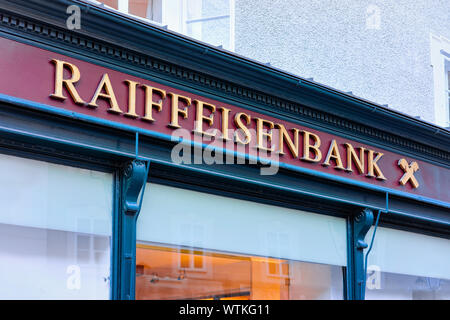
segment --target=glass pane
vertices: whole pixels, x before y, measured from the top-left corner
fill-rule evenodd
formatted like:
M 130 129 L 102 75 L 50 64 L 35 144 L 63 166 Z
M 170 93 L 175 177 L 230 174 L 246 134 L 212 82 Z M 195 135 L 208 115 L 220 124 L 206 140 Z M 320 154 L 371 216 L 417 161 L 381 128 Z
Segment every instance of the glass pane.
M 118 0 L 97 0 L 102 3 L 103 3 L 108 6 L 117 10 L 118 8 Z
M 343 299 L 343 268 L 346 264 L 346 224 L 344 219 L 266 205 L 149 183 L 144 196 L 143 205 L 137 224 L 137 280 L 136 299 L 201 299 L 205 298 L 274 299 Z
M 447 74 L 447 79 L 448 89 L 450 92 L 450 71 L 448 71 Z M 450 63 L 449 64 L 450 66 Z
M 187 1 L 186 26 L 186 34 L 192 37 L 211 44 L 217 46 L 221 45 L 225 48 L 230 49 L 230 5 L 229 0 L 211 1 L 213 0 L 197 0 L 193 1 Z
M 379 227 L 376 234 L 373 249 L 369 256 L 367 282 L 366 299 L 450 299 L 450 240 L 409 232 Z M 373 227 L 366 237 L 367 242 L 372 239 Z
M 371 300 L 450 300 L 450 280 L 427 277 L 406 275 L 386 272 L 379 272 L 377 275 L 376 271 L 368 272 L 368 280 L 366 292 L 366 299 Z
M 187 251 L 181 247 L 163 246 L 159 244 L 139 242 L 137 246 L 137 258 L 136 299 L 228 299 L 249 300 L 262 299 L 342 299 L 342 268 L 337 266 L 317 264 L 288 260 L 212 251 Z
M 230 9 L 230 0 L 186 0 L 187 12 L 187 21 L 191 20 L 196 19 L 212 17 L 225 15 L 229 15 Z
M 221 18 L 219 19 L 209 20 L 200 22 L 190 23 L 187 26 L 187 34 L 190 36 L 213 45 L 217 46 L 221 45 L 225 48 L 230 48 L 230 18 Z
M 161 0 L 129 0 L 128 7 L 128 13 L 144 18 L 161 23 L 162 21 L 162 5 Z
M 59 165 L 0 154 L 0 184 L 9 187 L 3 189 L 0 195 L 0 223 L 10 224 L 45 229 L 61 230 L 89 234 L 111 236 L 112 188 L 112 175 L 78 168 Z
M 0 184 L 9 188 L 3 188 L 0 197 L 0 299 L 109 299 L 109 291 L 111 226 L 113 178 L 111 174 L 97 172 L 16 157 L 0 155 Z

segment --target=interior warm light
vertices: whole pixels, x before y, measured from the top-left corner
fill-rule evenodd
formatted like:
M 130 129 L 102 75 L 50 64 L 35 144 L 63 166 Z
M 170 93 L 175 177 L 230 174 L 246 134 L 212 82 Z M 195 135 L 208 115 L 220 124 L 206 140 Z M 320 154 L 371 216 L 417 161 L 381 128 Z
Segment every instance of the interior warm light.
M 330 266 L 273 258 L 216 252 L 185 248 L 176 248 L 157 245 L 137 244 L 136 255 L 136 299 L 201 299 L 230 300 L 267 299 L 306 299 L 319 297 L 330 290 Z M 314 279 L 320 277 L 320 282 Z M 310 274 L 310 279 L 306 278 Z

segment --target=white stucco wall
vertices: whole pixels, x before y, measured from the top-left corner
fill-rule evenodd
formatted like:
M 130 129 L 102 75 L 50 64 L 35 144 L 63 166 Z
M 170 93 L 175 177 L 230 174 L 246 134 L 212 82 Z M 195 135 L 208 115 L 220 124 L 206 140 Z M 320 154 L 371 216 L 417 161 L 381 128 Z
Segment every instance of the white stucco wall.
M 431 64 L 430 33 L 450 38 L 450 1 L 428 0 L 409 1 L 405 0 L 364 0 L 360 1 L 348 0 L 236 0 L 235 11 L 235 52 L 262 62 L 269 62 L 274 66 L 307 78 L 312 77 L 316 81 L 343 91 L 352 91 L 354 95 L 382 104 L 387 104 L 391 108 L 435 123 L 433 79 L 433 70 Z

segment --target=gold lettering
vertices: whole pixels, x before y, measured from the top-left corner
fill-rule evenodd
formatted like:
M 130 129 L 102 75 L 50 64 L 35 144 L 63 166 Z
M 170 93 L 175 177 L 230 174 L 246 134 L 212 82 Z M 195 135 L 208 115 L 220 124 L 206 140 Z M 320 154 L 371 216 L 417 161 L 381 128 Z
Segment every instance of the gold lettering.
M 128 80 L 123 81 L 128 85 L 128 112 L 123 115 L 125 116 L 135 118 L 139 117 L 137 113 L 136 112 L 136 88 L 139 83 L 134 81 Z
M 344 169 L 339 151 L 338 145 L 335 139 L 333 139 L 331 143 L 325 160 L 322 165 L 325 166 L 329 166 L 331 161 L 329 160 L 334 159 L 336 163 L 335 169 L 344 170 Z
M 279 130 L 279 154 L 283 155 L 285 154 L 284 149 L 284 141 L 286 140 L 289 149 L 294 158 L 298 158 L 299 146 L 299 130 L 295 128 L 292 128 L 293 134 L 294 142 L 293 142 L 284 126 L 281 124 L 275 124 L 275 125 Z
M 97 102 L 98 98 L 107 99 L 111 107 L 106 111 L 114 113 L 124 113 L 119 107 L 112 87 L 109 77 L 107 73 L 105 73 L 102 78 L 92 99 L 88 105 L 92 107 L 98 107 Z M 105 91 L 104 93 L 101 91 Z
M 86 104 L 81 98 L 75 88 L 74 83 L 78 82 L 81 76 L 78 68 L 74 65 L 70 63 L 55 59 L 50 60 L 55 64 L 55 89 L 54 93 L 49 96 L 55 99 L 64 100 L 68 97 L 63 96 L 63 87 L 64 85 L 75 103 L 80 104 Z M 71 74 L 71 79 L 64 79 L 64 67 L 66 67 L 70 70 Z
M 222 111 L 221 116 L 222 114 L 222 139 L 225 140 L 230 140 L 229 135 L 229 126 L 228 128 L 229 122 L 229 115 L 231 110 L 223 107 L 218 108 Z
M 356 152 L 353 147 L 350 143 L 345 143 L 345 145 L 347 152 L 347 166 L 346 171 L 350 172 L 354 171 L 352 169 L 352 162 L 354 162 L 360 174 L 363 174 L 365 170 L 364 154 L 365 148 L 361 147 L 359 147 L 360 154 L 358 159 Z
M 321 144 L 320 138 L 316 134 L 306 131 L 302 131 L 303 135 L 304 135 L 303 148 L 303 156 L 300 160 L 311 162 L 318 162 L 321 160 L 322 156 L 321 152 L 319 148 Z M 315 155 L 315 159 L 310 157 L 310 153 L 312 150 Z M 314 143 L 312 146 L 310 143 L 310 138 L 314 139 Z
M 243 131 L 245 135 L 245 141 L 242 141 L 240 137 L 239 138 L 238 130 L 235 134 L 235 142 L 239 143 L 240 144 L 247 144 L 251 142 L 251 134 L 247 127 L 244 125 L 241 118 L 244 117 L 247 125 L 250 124 L 251 118 L 249 115 L 242 112 L 240 112 L 236 114 L 234 118 L 234 122 L 237 128 Z
M 203 122 L 205 122 L 210 126 L 214 125 L 213 124 L 213 115 L 216 109 L 215 105 L 209 104 L 205 102 L 198 100 L 193 100 L 196 104 L 196 115 L 195 128 L 193 131 L 198 134 L 201 134 L 212 137 L 215 136 L 215 133 L 208 133 L 203 131 Z M 211 112 L 210 116 L 204 116 L 203 113 L 204 108 L 208 108 Z
M 379 161 L 383 155 L 383 153 L 378 153 L 375 159 L 374 158 L 374 151 L 369 149 L 368 150 L 368 172 L 366 176 L 369 177 L 374 177 L 377 179 L 382 180 L 386 180 L 378 165 L 377 166 L 377 161 Z M 376 176 L 374 174 L 375 172 Z
M 269 151 L 274 151 L 274 145 L 269 148 L 264 146 L 264 137 L 267 137 L 267 146 L 268 146 L 272 139 L 272 130 L 274 127 L 274 123 L 270 121 L 262 119 L 263 118 L 254 118 L 256 119 L 257 129 L 257 143 L 255 147 L 255 148 L 264 150 Z M 265 131 L 264 128 L 264 124 L 266 124 L 269 126 L 269 130 Z
M 166 97 L 166 91 L 161 89 L 155 88 L 144 84 L 144 85 L 140 86 L 145 90 L 145 114 L 142 120 L 150 121 L 151 122 L 155 121 L 152 115 L 152 111 L 154 107 L 159 112 L 161 112 L 162 108 L 163 101 Z M 161 98 L 158 102 L 153 101 L 153 92 L 155 92 L 162 97 Z
M 167 94 L 171 97 L 172 102 L 171 105 L 171 121 L 169 125 L 168 126 L 172 128 L 180 128 L 179 121 L 178 123 L 179 115 L 181 114 L 185 120 L 188 116 L 188 109 L 187 109 L 191 104 L 191 99 L 187 97 L 173 93 L 168 92 L 170 93 Z M 182 108 L 184 109 L 179 109 L 179 101 L 182 101 L 186 103 L 186 107 Z

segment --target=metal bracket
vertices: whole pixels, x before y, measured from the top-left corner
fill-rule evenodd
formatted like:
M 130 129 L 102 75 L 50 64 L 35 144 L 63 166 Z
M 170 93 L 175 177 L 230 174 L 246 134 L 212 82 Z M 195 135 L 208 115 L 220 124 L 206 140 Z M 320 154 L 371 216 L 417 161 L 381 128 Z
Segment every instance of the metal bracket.
M 144 186 L 146 181 L 148 168 L 145 162 L 140 160 L 134 160 L 125 167 L 123 175 L 124 179 L 123 200 L 123 210 L 126 215 L 138 215 L 140 208 L 140 203 L 138 203 L 138 198 L 140 193 Z
M 372 210 L 367 208 L 354 217 L 353 222 L 353 237 L 352 250 L 354 265 L 354 276 L 355 278 L 353 282 L 356 286 L 354 289 L 354 300 L 363 300 L 364 298 L 365 285 L 364 262 L 364 255 L 363 250 L 369 246 L 364 239 L 367 233 L 372 225 L 374 220 L 374 216 Z
M 135 296 L 135 270 L 136 248 L 136 223 L 142 203 L 148 174 L 149 164 L 141 160 L 134 160 L 126 165 L 122 172 L 121 183 L 121 203 L 122 213 L 119 218 L 121 227 L 120 234 L 121 234 L 120 267 L 120 299 L 125 300 L 133 300 Z M 139 201 L 139 195 L 141 196 Z

